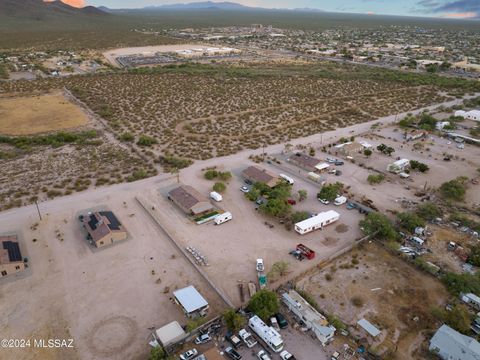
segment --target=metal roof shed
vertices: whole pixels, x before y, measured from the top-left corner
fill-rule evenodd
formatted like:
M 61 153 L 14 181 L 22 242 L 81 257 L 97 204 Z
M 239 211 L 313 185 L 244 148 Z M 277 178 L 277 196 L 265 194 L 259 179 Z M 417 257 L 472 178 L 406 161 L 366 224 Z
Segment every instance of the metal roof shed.
M 363 318 L 356 323 L 361 327 L 368 333 L 373 337 L 375 337 L 379 335 L 381 331 L 368 321 L 365 319 Z
M 155 335 L 156 337 L 164 347 L 166 347 L 177 342 L 182 340 L 186 334 L 183 329 L 177 321 L 174 321 L 160 328 L 155 331 Z
M 173 294 L 178 303 L 182 306 L 187 314 L 189 314 L 203 309 L 204 308 L 208 307 L 208 303 L 202 295 L 196 290 L 194 286 L 190 286 L 186 287 L 173 292 Z

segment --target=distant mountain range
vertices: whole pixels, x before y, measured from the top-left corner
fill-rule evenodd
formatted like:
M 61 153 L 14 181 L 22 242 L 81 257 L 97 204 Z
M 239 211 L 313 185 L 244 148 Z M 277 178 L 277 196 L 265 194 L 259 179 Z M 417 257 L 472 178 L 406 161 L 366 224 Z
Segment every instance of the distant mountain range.
M 108 13 L 100 9 L 93 6 L 88 6 L 81 8 L 76 8 L 57 0 L 58 1 L 45 2 L 42 0 L 0 0 L 0 18 L 5 17 L 36 20 L 46 20 L 61 17 L 68 17 L 103 16 L 108 15 Z
M 233 2 L 221 2 L 206 1 L 202 2 L 180 3 L 149 6 L 141 8 L 125 9 L 111 9 L 101 6 L 100 9 L 106 12 L 121 12 L 123 13 L 133 11 L 142 11 L 140 12 L 150 11 L 155 12 L 165 10 L 223 10 L 236 11 L 234 10 L 247 11 L 253 10 L 260 11 L 270 11 L 274 10 L 279 11 L 289 11 L 312 12 L 322 12 L 324 10 L 308 8 L 299 8 L 293 9 L 279 8 L 275 9 L 258 7 L 252 7 Z

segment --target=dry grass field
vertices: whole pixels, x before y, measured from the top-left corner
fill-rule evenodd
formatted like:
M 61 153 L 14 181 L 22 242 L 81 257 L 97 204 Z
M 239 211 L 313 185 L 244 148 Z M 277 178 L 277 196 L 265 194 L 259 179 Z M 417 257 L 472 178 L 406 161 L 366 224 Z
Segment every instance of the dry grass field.
M 68 129 L 84 126 L 88 121 L 87 115 L 78 107 L 65 98 L 62 92 L 56 90 L 56 92 L 44 95 L 23 97 L 4 97 L 0 98 L 0 134 L 9 135 L 28 135 Z
M 431 313 L 431 308 L 435 306 L 442 307 L 448 299 L 447 291 L 439 281 L 419 271 L 372 242 L 338 258 L 329 266 L 301 280 L 297 285 L 314 296 L 319 305 L 325 312 L 336 315 L 348 325 L 353 325 L 363 317 L 377 326 L 383 332 L 373 341 L 360 329 L 348 328 L 357 337 L 365 341 L 384 358 L 393 359 L 423 359 L 422 346 L 429 331 L 435 328 L 436 322 Z

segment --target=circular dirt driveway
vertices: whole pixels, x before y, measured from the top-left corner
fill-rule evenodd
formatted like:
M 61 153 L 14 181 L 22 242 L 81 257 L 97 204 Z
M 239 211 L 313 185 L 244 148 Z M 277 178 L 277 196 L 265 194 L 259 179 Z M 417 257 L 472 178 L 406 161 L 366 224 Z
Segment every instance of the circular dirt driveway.
M 109 357 L 123 352 L 132 344 L 138 332 L 138 327 L 136 321 L 126 316 L 113 316 L 104 319 L 94 325 L 87 338 L 91 353 L 94 355 L 105 357 Z

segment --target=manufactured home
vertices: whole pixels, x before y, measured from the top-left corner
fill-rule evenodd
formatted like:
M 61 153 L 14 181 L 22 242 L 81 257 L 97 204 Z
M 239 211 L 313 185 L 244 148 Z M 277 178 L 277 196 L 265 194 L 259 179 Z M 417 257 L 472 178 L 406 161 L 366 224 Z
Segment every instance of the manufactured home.
M 340 214 L 332 210 L 328 210 L 330 211 L 323 212 L 295 224 L 295 231 L 302 235 L 308 233 L 317 229 L 321 229 L 326 226 L 340 219 Z

